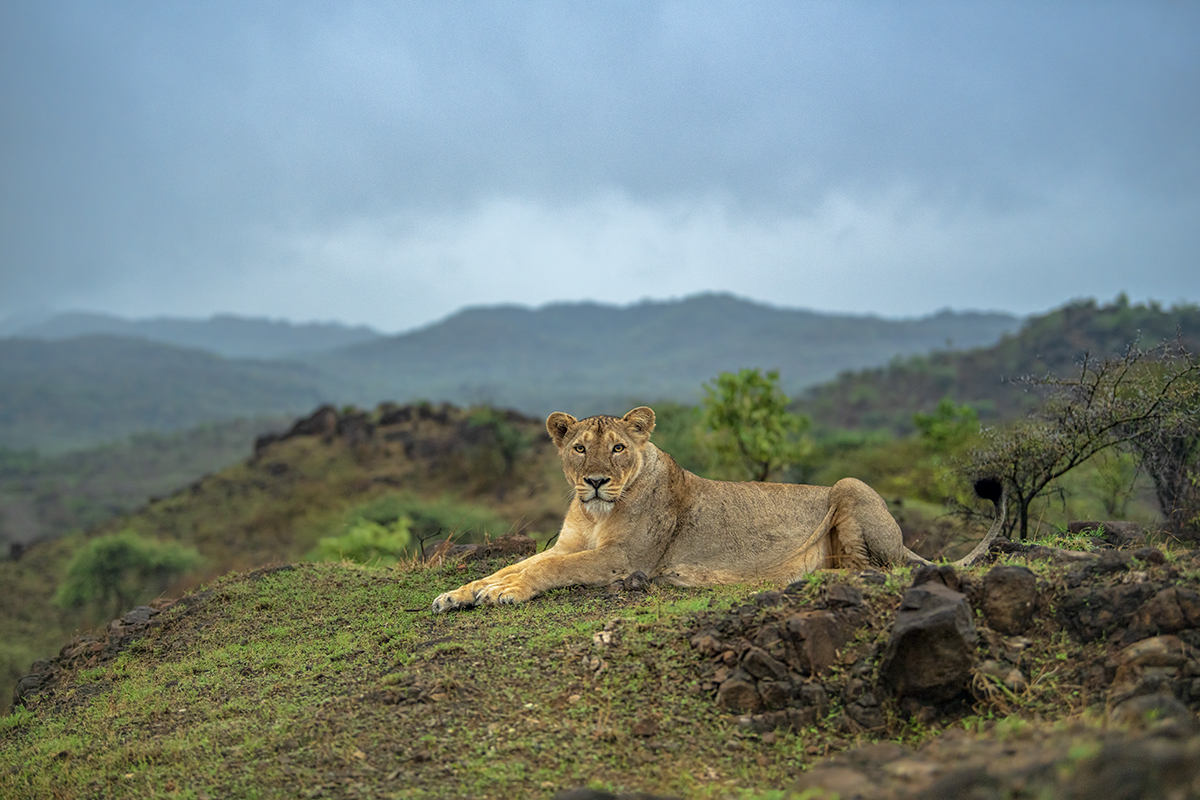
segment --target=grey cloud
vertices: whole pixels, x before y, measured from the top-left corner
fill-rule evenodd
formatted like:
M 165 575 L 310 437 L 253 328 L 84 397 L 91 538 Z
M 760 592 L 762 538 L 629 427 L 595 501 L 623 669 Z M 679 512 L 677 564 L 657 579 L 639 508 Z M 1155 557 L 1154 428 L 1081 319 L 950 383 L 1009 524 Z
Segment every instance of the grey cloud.
M 753 218 L 813 214 L 833 194 L 868 200 L 899 188 L 952 215 L 965 206 L 1002 214 L 1050 203 L 1066 186 L 1091 181 L 1120 196 L 1143 196 L 1153 203 L 1190 202 L 1200 191 L 1200 54 L 1200 6 L 1183 3 L 1094 4 L 500 3 L 11 3 L 0 9 L 0 170 L 0 312 L 16 301 L 41 303 L 110 286 L 118 275 L 175 285 L 261 266 L 279 255 L 257 247 L 264 234 L 332 227 L 366 217 L 469 211 L 496 197 L 522 197 L 553 205 L 581 202 L 598 192 L 618 190 L 637 202 L 662 203 L 714 198 Z

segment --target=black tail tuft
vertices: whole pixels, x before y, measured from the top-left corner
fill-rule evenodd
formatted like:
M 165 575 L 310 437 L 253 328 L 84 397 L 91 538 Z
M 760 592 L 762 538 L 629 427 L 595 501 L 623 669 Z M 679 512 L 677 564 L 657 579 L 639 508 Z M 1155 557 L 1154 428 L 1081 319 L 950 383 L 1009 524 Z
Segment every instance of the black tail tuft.
M 994 478 L 982 478 L 974 481 L 974 490 L 980 498 L 992 501 L 994 503 L 999 503 L 1002 496 L 1002 485 L 1000 481 Z

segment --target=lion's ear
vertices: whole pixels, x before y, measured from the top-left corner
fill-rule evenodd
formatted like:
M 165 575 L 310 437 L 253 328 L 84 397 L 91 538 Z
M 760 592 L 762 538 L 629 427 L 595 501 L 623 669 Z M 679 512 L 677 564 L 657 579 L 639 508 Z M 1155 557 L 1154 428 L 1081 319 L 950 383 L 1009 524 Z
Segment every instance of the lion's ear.
M 577 423 L 576 418 L 563 412 L 554 412 L 547 418 L 546 425 L 547 430 L 552 440 L 556 447 L 561 447 L 564 439 L 570 427 Z
M 633 409 L 622 418 L 629 426 L 632 432 L 641 436 L 644 440 L 648 440 L 655 426 L 655 413 L 651 408 L 643 406 Z

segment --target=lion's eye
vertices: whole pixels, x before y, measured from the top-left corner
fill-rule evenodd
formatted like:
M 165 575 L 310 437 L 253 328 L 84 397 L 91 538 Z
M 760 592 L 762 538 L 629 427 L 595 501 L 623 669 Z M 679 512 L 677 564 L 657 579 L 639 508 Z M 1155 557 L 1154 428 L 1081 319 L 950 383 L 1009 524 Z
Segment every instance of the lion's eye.
M 573 449 L 574 449 L 574 451 L 581 454 L 585 452 L 585 447 L 582 445 L 575 445 Z
M 616 444 L 613 448 L 613 452 L 616 453 L 620 452 L 626 449 L 624 444 Z

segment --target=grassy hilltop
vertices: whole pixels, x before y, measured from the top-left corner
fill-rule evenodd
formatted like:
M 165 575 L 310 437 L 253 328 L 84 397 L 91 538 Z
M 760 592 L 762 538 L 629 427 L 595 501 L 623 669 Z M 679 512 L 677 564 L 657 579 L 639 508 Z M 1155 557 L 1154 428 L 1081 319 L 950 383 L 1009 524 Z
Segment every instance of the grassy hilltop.
M 1024 637 L 1001 636 L 978 611 L 977 675 L 967 694 L 949 704 L 913 710 L 875 686 L 879 660 L 909 572 L 816 575 L 782 592 L 752 594 L 756 587 L 559 589 L 527 604 L 434 616 L 428 603 L 448 586 L 486 574 L 497 562 L 387 568 L 307 564 L 228 575 L 160 611 L 129 615 L 101 635 L 76 639 L 54 668 L 52 688 L 0 722 L 0 795 L 7 797 L 362 797 L 482 798 L 545 797 L 574 786 L 666 793 L 684 797 L 782 798 L 797 782 L 855 789 L 863 797 L 920 796 L 933 786 L 984 791 L 980 796 L 1094 796 L 1099 787 L 1122 789 L 1120 797 L 1152 797 L 1192 780 L 1196 740 L 1178 701 L 1164 715 L 1118 720 L 1104 711 L 1118 690 L 1105 670 L 1137 625 L 1138 614 L 1111 604 L 1134 584 L 1155 600 L 1200 588 L 1197 554 L 1153 552 L 1109 562 L 1108 577 L 1090 576 L 1083 600 L 1069 569 L 1034 560 L 1043 612 Z M 790 649 L 767 644 L 797 611 L 847 607 L 854 613 L 854 635 L 819 672 L 792 677 L 802 689 L 786 711 L 740 716 L 720 706 L 717 682 L 752 640 L 792 663 Z M 1195 654 L 1172 635 L 1182 653 L 1159 671 L 1187 694 Z M 959 575 L 964 585 L 985 586 L 986 567 Z M 1200 629 L 1178 632 L 1189 643 Z M 838 796 L 813 790 L 805 798 Z

